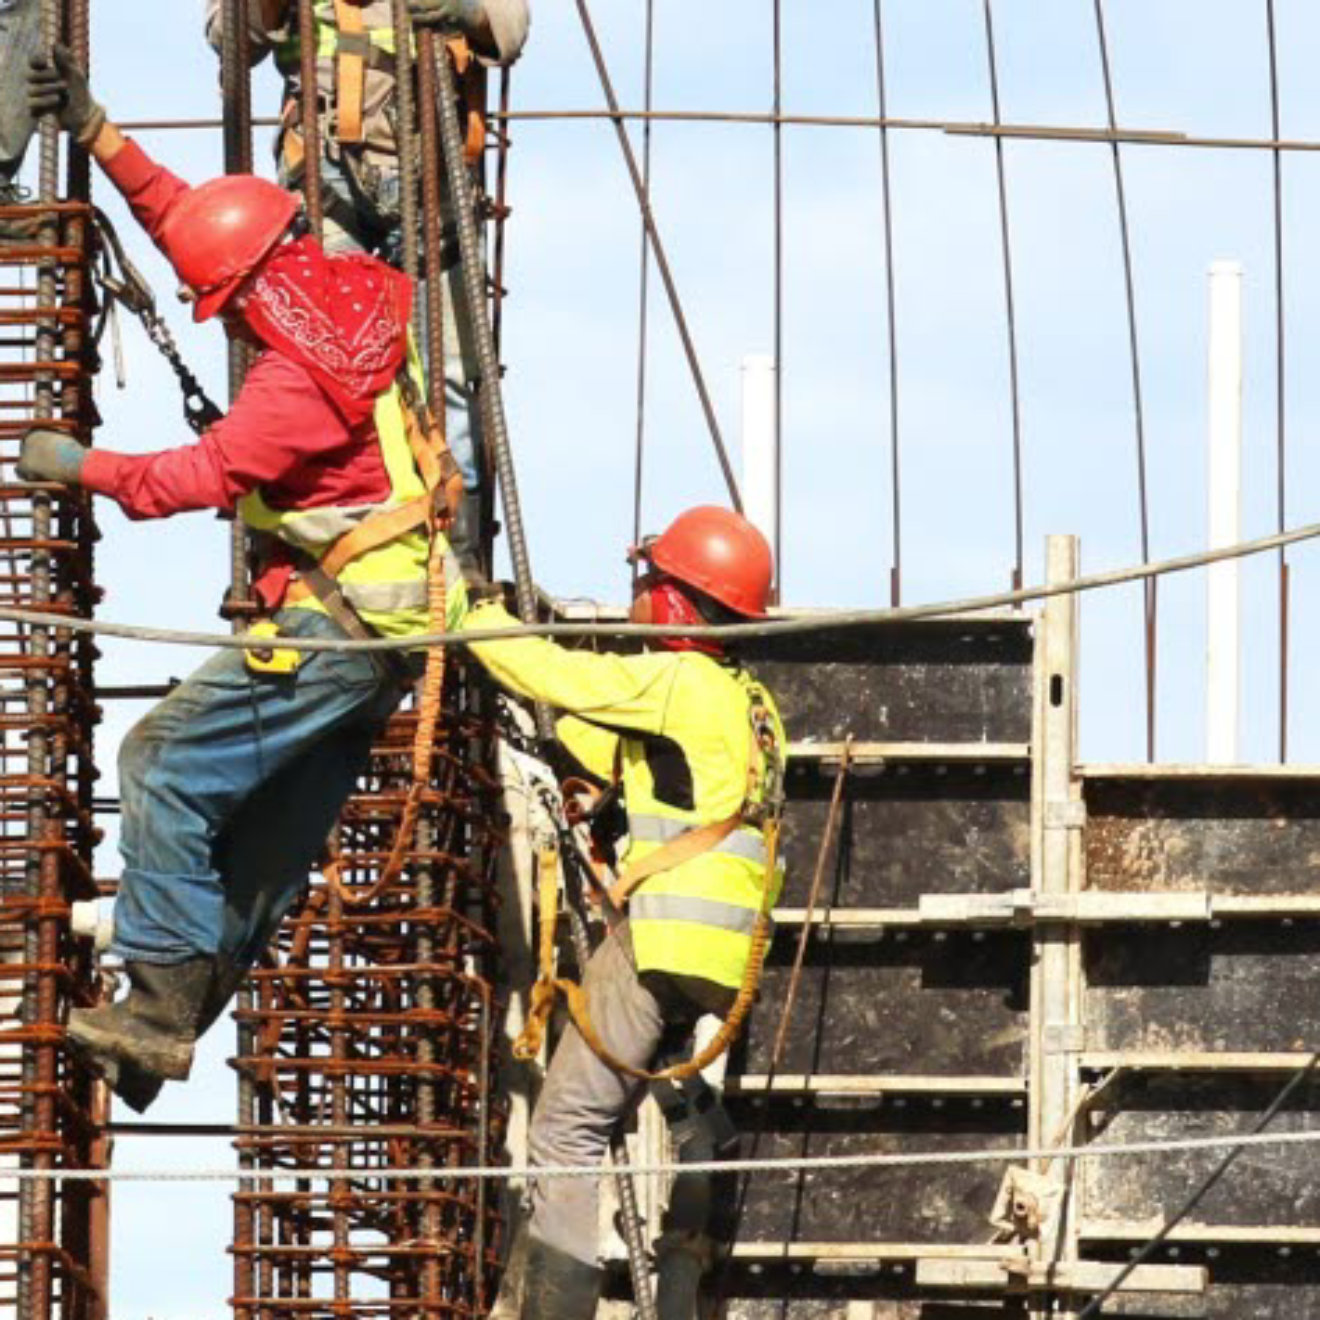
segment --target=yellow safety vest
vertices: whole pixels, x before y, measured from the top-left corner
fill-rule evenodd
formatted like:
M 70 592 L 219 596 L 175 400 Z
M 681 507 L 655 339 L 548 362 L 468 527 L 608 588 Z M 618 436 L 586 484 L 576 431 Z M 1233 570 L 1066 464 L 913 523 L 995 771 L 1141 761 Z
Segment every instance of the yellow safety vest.
M 750 779 L 754 807 L 768 778 L 749 728 L 752 703 L 760 702 L 772 722 L 778 749 L 788 746 L 773 697 L 745 671 L 696 652 L 653 652 L 631 657 L 569 650 L 545 639 L 521 638 L 472 644 L 472 650 L 498 681 L 520 694 L 570 712 L 557 729 L 568 750 L 595 776 L 621 778 L 629 821 L 629 845 L 619 864 L 623 872 L 691 828 L 726 819 L 746 805 Z M 709 851 L 644 880 L 629 899 L 628 912 L 637 968 L 703 978 L 734 990 L 742 984 L 758 913 L 776 901 L 783 879 L 778 871 L 769 880 L 774 892 L 767 897 L 765 839 L 760 827 L 747 822 Z M 470 629 L 512 626 L 518 622 L 496 603 L 475 607 L 463 625 Z
M 426 493 L 408 441 L 399 387 L 396 381 L 376 399 L 373 417 L 391 492 L 386 501 L 348 506 L 327 506 L 290 510 L 273 509 L 257 490 L 239 500 L 238 511 L 244 522 L 255 531 L 272 534 L 319 560 L 336 541 L 375 514 L 387 512 L 418 499 Z M 383 637 L 401 637 L 429 632 L 427 588 L 429 541 L 424 527 L 404 534 L 349 561 L 337 577 L 344 596 L 370 628 Z M 457 628 L 468 608 L 466 588 L 459 566 L 446 544 L 445 561 L 447 628 Z M 324 611 L 324 606 L 314 597 L 305 597 L 291 607 Z M 414 354 L 409 365 L 415 382 L 421 376 Z

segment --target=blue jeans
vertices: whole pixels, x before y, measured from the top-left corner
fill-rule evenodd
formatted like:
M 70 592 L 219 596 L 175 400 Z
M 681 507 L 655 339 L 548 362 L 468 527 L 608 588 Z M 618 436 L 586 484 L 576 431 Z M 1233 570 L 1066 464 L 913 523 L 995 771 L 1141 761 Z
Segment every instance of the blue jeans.
M 0 186 L 9 185 L 18 173 L 35 127 L 27 108 L 27 83 L 30 57 L 40 49 L 41 31 L 41 0 L 0 0 Z
M 122 814 L 120 848 L 124 865 L 116 907 L 113 952 L 127 960 L 168 964 L 200 954 L 217 956 L 243 970 L 258 958 L 298 894 L 329 835 L 341 807 L 367 763 L 372 741 L 402 696 L 399 684 L 365 653 L 307 652 L 295 674 L 280 677 L 251 674 L 238 649 L 225 649 L 213 656 L 133 727 L 120 749 L 119 767 Z M 275 618 L 287 636 L 343 637 L 337 625 L 317 611 L 281 610 Z
M 426 302 L 432 288 L 439 286 L 443 303 L 446 433 L 448 445 L 463 476 L 465 491 L 476 494 L 482 486 L 482 440 L 479 405 L 473 382 L 477 374 L 475 347 L 462 293 L 462 266 L 456 261 L 436 279 L 420 278 L 416 294 L 421 311 L 418 347 L 424 364 L 428 360 Z M 381 172 L 371 198 L 354 185 L 341 162 L 321 156 L 321 188 L 328 202 L 323 227 L 323 244 L 328 253 L 371 251 L 398 268 L 403 263 L 400 212 L 401 180 L 397 172 Z M 293 181 L 281 165 L 280 182 L 285 187 L 301 187 L 301 180 Z

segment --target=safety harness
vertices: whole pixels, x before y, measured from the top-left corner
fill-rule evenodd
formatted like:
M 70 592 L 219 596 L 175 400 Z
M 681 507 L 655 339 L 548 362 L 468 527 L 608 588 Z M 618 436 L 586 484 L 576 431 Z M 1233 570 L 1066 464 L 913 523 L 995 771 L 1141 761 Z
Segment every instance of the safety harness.
M 425 525 L 428 534 L 427 595 L 430 632 L 444 632 L 446 620 L 445 534 L 451 525 L 462 494 L 462 477 L 439 424 L 417 388 L 405 362 L 397 378 L 406 437 L 426 493 L 396 508 L 376 513 L 333 542 L 319 559 L 300 553 L 297 576 L 284 599 L 291 604 L 311 594 L 350 637 L 364 640 L 375 635 L 344 595 L 336 577 L 353 560 Z M 342 884 L 338 859 L 332 858 L 324 870 L 328 882 L 348 905 L 360 906 L 371 902 L 394 882 L 401 870 L 430 780 L 435 751 L 435 733 L 441 713 L 445 667 L 444 647 L 429 647 L 417 698 L 418 722 L 413 746 L 411 782 L 393 844 L 379 877 L 364 890 L 351 889 Z M 397 652 L 382 653 L 390 663 L 389 673 L 406 688 L 412 686 L 412 675 Z
M 742 980 L 727 1016 L 711 1040 L 692 1059 L 654 1073 L 638 1069 L 618 1058 L 604 1043 L 591 1020 L 585 992 L 579 983 L 555 973 L 555 932 L 559 913 L 560 863 L 558 848 L 552 844 L 543 845 L 538 858 L 538 893 L 540 917 L 539 976 L 532 989 L 527 1021 L 512 1050 L 515 1057 L 526 1062 L 539 1055 L 557 994 L 563 995 L 573 1022 L 591 1050 L 611 1069 L 639 1080 L 651 1082 L 686 1079 L 700 1073 L 718 1059 L 737 1038 L 755 999 L 773 930 L 771 912 L 776 892 L 779 835 L 783 806 L 783 756 L 776 725 L 766 701 L 755 687 L 749 709 L 749 763 L 747 788 L 740 809 L 725 819 L 687 830 L 622 873 L 605 894 L 607 915 L 620 913 L 635 890 L 646 880 L 714 850 L 740 826 L 749 825 L 763 832 L 765 851 L 761 904 L 757 912 Z

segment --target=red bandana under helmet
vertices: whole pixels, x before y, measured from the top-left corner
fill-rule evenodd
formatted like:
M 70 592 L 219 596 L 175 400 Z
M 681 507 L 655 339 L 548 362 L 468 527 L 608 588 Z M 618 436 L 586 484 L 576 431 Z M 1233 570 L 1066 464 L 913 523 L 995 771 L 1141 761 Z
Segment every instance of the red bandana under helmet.
M 328 255 L 314 238 L 306 237 L 279 246 L 260 267 L 246 293 L 242 318 L 266 346 L 305 367 L 352 426 L 371 415 L 376 397 L 387 388 L 404 360 L 412 296 L 408 277 L 367 254 Z

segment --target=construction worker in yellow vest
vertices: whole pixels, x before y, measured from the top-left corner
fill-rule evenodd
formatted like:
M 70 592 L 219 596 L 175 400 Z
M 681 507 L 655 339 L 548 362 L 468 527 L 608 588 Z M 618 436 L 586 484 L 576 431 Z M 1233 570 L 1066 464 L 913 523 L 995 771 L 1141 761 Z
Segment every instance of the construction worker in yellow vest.
M 748 998 L 746 975 L 758 932 L 779 892 L 781 877 L 767 847 L 768 814 L 776 810 L 786 740 L 770 693 L 700 628 L 764 616 L 774 569 L 769 545 L 752 525 L 730 510 L 701 506 L 684 512 L 663 534 L 636 549 L 648 570 L 636 583 L 631 620 L 694 629 L 642 654 L 623 655 L 568 649 L 545 639 L 523 638 L 470 643 L 473 652 L 502 687 L 564 713 L 556 728 L 564 748 L 590 775 L 622 788 L 628 836 L 613 894 L 627 893 L 626 914 L 592 956 L 581 985 L 588 1021 L 568 1026 L 551 1061 L 530 1128 L 532 1164 L 596 1166 L 665 1039 L 689 1031 L 704 1014 L 728 1015 L 736 1000 Z M 505 1287 L 493 1313 L 502 1320 L 588 1320 L 595 1312 L 602 1276 L 597 1264 L 598 1182 L 592 1178 L 533 1180 L 531 1216 L 511 1254 Z M 506 628 L 517 623 L 497 600 L 475 605 L 464 629 Z
M 326 252 L 369 251 L 398 267 L 402 264 L 401 197 L 392 0 L 313 0 L 317 36 L 321 196 L 324 214 L 323 241 Z M 424 271 L 419 299 L 423 304 L 430 288 L 439 286 L 444 306 L 447 441 L 464 477 L 465 495 L 451 540 L 462 563 L 473 566 L 479 534 L 483 464 L 479 410 L 475 391 L 476 359 L 463 307 L 457 240 L 446 194 L 442 202 L 444 226 L 443 279 L 432 282 Z M 521 54 L 530 26 L 528 0 L 407 0 L 414 26 L 428 26 L 466 38 L 476 58 L 467 78 L 469 97 L 484 106 L 483 67 L 512 64 Z M 250 52 L 255 63 L 271 55 L 284 80 L 282 122 L 275 144 L 279 182 L 290 190 L 302 188 L 304 151 L 301 132 L 301 72 L 296 0 L 248 0 Z M 224 0 L 206 0 L 206 38 L 219 53 L 224 40 Z

